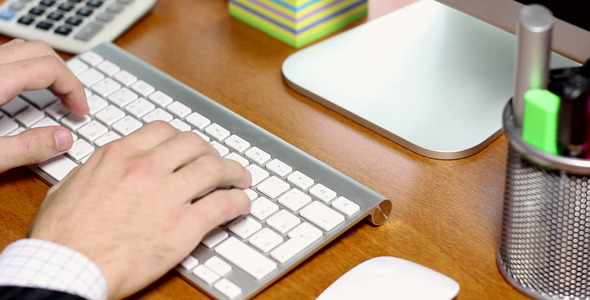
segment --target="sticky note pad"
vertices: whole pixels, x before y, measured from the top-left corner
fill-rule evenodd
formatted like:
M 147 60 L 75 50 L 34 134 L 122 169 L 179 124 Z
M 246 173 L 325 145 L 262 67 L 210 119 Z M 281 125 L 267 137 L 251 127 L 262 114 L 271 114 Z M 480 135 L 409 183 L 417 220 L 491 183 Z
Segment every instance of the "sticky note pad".
M 295 47 L 300 47 L 310 43 L 351 23 L 367 15 L 368 11 L 368 0 L 229 0 L 229 11 L 231 15 Z
M 531 145 L 546 152 L 554 154 L 558 154 L 558 129 L 559 119 L 560 97 L 547 90 L 537 89 L 533 89 L 526 92 L 524 96 L 525 100 L 524 116 L 523 121 L 523 131 L 522 138 Z

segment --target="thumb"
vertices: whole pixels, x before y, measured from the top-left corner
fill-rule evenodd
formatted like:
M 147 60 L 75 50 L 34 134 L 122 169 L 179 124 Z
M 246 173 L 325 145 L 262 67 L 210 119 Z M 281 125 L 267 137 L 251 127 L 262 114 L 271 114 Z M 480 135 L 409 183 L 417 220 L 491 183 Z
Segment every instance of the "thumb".
M 64 127 L 56 126 L 50 126 L 48 127 L 41 127 L 27 130 L 17 135 L 13 136 L 0 137 L 0 173 L 16 167 L 38 163 L 65 152 L 72 146 L 73 140 L 71 132 Z

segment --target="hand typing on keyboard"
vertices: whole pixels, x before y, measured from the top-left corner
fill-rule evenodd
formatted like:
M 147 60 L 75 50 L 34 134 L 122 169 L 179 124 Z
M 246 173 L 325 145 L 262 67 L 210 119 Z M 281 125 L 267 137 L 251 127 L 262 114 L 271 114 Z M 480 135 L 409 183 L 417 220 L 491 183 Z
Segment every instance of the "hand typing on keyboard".
M 93 261 L 103 274 L 106 281 L 109 299 L 119 299 L 130 295 L 147 285 L 174 267 L 188 255 L 208 232 L 225 222 L 250 211 L 251 201 L 244 191 L 252 182 L 251 173 L 236 161 L 222 158 L 215 148 L 194 132 L 181 132 L 163 121 L 154 121 L 129 135 L 100 147 L 83 165 L 76 168 L 50 189 L 30 229 L 30 238 L 53 242 L 78 251 Z M 50 87 L 62 100 L 65 106 L 78 113 L 85 113 L 88 109 L 84 102 L 84 92 L 80 84 L 44 44 L 16 41 L 0 47 L 0 81 L 5 84 L 0 91 L 0 105 L 7 102 L 24 90 Z M 56 145 L 53 135 L 64 127 L 28 129 L 13 137 L 0 137 L 0 171 L 24 164 L 36 162 L 67 150 L 63 144 Z M 0 287 L 2 282 L 2 255 L 0 255 Z M 45 275 L 52 270 L 44 269 Z
M 14 40 L 10 42 L 0 46 L 0 81 L 3 85 L 0 89 L 0 106 L 6 104 L 22 92 L 26 90 L 37 90 L 48 87 L 57 95 L 59 95 L 65 107 L 78 114 L 87 114 L 89 110 L 84 91 L 83 86 L 65 65 L 59 56 L 45 42 L 32 42 L 26 43 L 21 40 Z M 51 126 L 31 129 L 19 135 L 10 137 L 0 137 L 0 172 L 19 166 L 34 164 L 67 151 L 72 146 L 72 137 L 68 130 L 63 127 Z

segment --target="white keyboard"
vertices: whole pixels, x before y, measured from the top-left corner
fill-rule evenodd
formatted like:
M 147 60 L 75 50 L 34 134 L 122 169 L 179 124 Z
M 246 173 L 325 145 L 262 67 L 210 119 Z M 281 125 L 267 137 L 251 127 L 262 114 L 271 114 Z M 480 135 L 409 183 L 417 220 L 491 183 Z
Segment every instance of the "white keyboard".
M 28 128 L 61 124 L 71 129 L 75 137 L 74 145 L 66 154 L 30 167 L 51 183 L 59 182 L 75 167 L 85 162 L 98 147 L 129 134 L 151 121 L 162 119 L 182 131 L 193 131 L 212 144 L 222 156 L 239 162 L 253 174 L 253 186 L 245 191 L 253 202 L 251 212 L 213 230 L 177 268 L 178 272 L 191 283 L 213 297 L 224 299 L 239 299 L 252 297 L 358 222 L 366 217 L 375 225 L 385 222 L 391 213 L 391 202 L 380 195 L 282 140 L 201 94 L 110 43 L 105 43 L 66 62 L 85 85 L 91 114 L 84 116 L 70 114 L 50 91 L 44 90 L 23 93 L 15 99 L 0 108 L 0 136 L 17 134 Z
M 102 42 L 112 41 L 136 22 L 154 6 L 157 0 L 5 0 L 0 6 L 0 33 L 16 38 L 21 38 L 27 40 L 46 40 L 53 48 L 72 53 L 79 53 L 89 49 Z

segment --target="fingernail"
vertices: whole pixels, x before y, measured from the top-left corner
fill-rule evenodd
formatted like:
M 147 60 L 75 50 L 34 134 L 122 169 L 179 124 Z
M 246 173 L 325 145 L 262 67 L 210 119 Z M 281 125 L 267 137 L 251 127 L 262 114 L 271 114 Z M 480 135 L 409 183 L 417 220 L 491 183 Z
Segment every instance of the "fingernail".
M 71 146 L 71 142 L 72 136 L 71 134 L 68 130 L 62 129 L 55 131 L 54 135 L 55 137 L 58 152 L 62 152 L 68 150 Z

